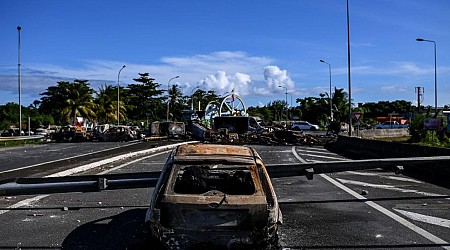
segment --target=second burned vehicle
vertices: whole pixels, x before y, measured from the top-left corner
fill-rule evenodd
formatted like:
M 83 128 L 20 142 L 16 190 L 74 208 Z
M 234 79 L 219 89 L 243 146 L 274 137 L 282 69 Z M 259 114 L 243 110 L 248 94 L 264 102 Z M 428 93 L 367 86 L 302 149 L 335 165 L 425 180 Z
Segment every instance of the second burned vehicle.
M 252 148 L 236 146 L 193 144 L 181 146 L 174 150 L 168 159 L 155 188 L 145 220 L 152 237 L 160 242 L 169 249 L 191 249 L 219 247 L 229 248 L 256 247 L 264 249 L 277 244 L 277 235 L 278 227 L 282 221 L 282 217 L 274 190 L 266 169 L 260 157 Z

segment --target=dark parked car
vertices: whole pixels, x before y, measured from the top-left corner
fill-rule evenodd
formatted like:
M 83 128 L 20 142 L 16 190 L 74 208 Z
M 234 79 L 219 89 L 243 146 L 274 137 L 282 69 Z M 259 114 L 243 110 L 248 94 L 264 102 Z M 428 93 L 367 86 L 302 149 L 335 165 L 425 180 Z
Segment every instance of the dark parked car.
M 212 249 L 216 247 L 235 248 L 248 247 L 266 249 L 277 244 L 277 235 L 278 227 L 282 221 L 282 217 L 274 190 L 264 165 L 259 155 L 252 148 L 240 146 L 201 144 L 181 145 L 173 151 L 166 162 L 152 196 L 151 202 L 145 220 L 152 238 L 157 240 L 169 249 Z

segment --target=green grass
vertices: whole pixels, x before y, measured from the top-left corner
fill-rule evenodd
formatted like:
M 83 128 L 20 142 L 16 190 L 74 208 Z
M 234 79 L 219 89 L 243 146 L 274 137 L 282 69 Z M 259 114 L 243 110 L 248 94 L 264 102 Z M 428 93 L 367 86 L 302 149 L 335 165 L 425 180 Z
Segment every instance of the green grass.
M 8 140 L 0 141 L 0 148 L 17 147 L 19 146 L 34 145 L 44 144 L 45 142 L 40 139 L 36 139 L 32 140 Z

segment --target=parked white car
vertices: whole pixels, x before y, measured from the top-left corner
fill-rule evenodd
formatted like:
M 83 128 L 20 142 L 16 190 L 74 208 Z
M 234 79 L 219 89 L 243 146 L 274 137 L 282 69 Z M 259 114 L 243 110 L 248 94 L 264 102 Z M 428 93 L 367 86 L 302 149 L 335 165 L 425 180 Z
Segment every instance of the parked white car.
M 35 130 L 35 134 L 38 135 L 48 136 L 49 134 L 47 129 L 43 128 L 38 128 Z
M 292 123 L 291 128 L 293 130 L 308 130 L 315 131 L 320 129 L 320 127 L 318 125 L 312 124 L 306 121 L 300 121 Z

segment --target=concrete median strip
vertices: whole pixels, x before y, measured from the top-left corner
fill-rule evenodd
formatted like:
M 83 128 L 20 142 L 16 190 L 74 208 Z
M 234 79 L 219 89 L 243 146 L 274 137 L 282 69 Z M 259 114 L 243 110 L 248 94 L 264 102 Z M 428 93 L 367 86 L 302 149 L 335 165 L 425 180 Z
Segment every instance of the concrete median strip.
M 191 143 L 195 143 L 193 142 L 182 142 L 184 143 L 180 143 L 153 148 L 121 155 L 110 158 L 93 163 L 78 167 L 60 172 L 50 175 L 44 177 L 59 177 L 71 175 L 82 172 L 115 162 L 142 155 L 155 153 L 175 148 L 179 145 Z

